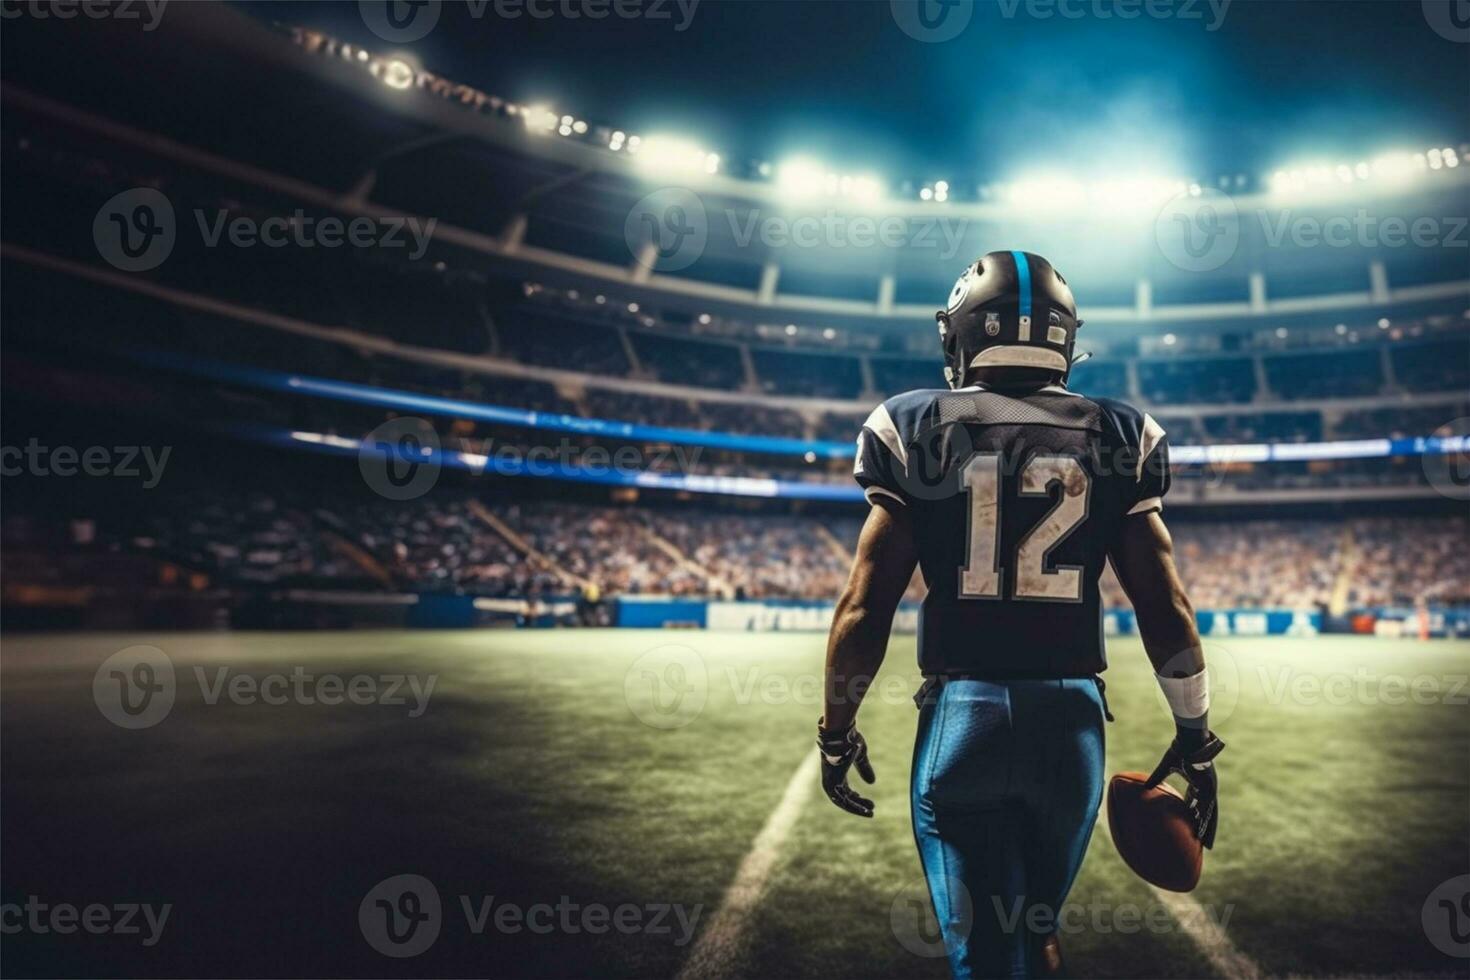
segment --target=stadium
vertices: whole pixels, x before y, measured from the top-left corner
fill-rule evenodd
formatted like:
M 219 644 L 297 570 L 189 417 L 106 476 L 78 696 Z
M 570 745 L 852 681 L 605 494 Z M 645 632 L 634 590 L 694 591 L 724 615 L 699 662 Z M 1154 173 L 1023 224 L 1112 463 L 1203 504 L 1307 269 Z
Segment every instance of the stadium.
M 854 479 L 855 440 L 874 407 L 900 392 L 946 387 L 934 316 L 976 255 L 1023 248 L 1064 268 L 1084 322 L 1069 388 L 1145 409 L 1169 435 L 1172 484 L 1163 507 L 1216 690 L 1211 722 L 1225 735 L 1220 836 L 1196 892 L 1172 894 L 1135 877 L 1099 831 L 1060 922 L 1070 970 L 1095 977 L 1465 976 L 1470 952 L 1470 447 L 1470 63 L 1455 4 L 1240 4 L 1210 31 L 1186 18 L 1123 23 L 1106 3 L 1056 20 L 1014 5 L 953 4 L 968 20 L 948 38 L 911 4 L 816 5 L 722 2 L 577 18 L 573 6 L 197 3 L 63 17 L 57 4 L 7 7 L 0 69 L 3 641 L 0 971 L 12 976 L 947 976 L 908 818 L 921 574 L 916 571 L 895 619 L 889 657 L 861 715 L 878 774 L 873 822 L 852 821 L 820 799 L 810 729 L 822 706 L 822 652 L 870 504 Z M 1185 118 L 1212 138 L 1126 145 L 1181 110 L 1124 68 L 1075 105 L 1034 104 L 1076 78 L 991 90 L 1027 137 L 905 166 L 907 128 L 838 83 L 844 46 L 883 60 L 895 79 L 930 59 L 1055 43 L 1084 63 L 1095 44 L 1198 75 Z M 1150 769 L 1170 730 L 1129 599 L 1111 571 L 1100 581 L 1109 668 L 1108 771 Z M 865 122 L 854 153 L 792 127 L 762 145 L 760 82 L 741 83 L 736 58 L 821 37 L 822 96 L 792 101 Z M 1327 33 L 1353 86 L 1324 94 L 1269 40 Z M 1269 113 L 1223 80 L 1257 55 L 1281 120 L 1230 133 L 1230 114 Z M 406 894 L 427 927 L 406 943 L 373 916 Z M 1127 150 L 1118 165 L 1082 137 L 1075 153 L 1056 147 L 1059 119 Z M 706 132 L 649 116 L 661 99 L 710 113 Z M 645 70 L 652 97 L 617 106 Z

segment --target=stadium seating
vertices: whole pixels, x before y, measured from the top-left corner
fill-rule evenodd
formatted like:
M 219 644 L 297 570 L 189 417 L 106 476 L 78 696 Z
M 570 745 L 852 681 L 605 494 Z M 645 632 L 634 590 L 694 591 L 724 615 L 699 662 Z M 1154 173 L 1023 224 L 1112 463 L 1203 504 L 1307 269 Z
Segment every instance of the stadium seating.
M 654 378 L 670 383 L 706 388 L 734 390 L 744 385 L 744 375 L 739 348 L 734 345 L 693 341 L 647 333 L 632 333 L 630 337 L 641 364 Z
M 1222 359 L 1197 360 L 1143 360 L 1138 363 L 1139 383 L 1142 394 L 1148 401 L 1160 404 L 1205 404 L 1242 403 L 1251 401 L 1256 388 L 1251 361 L 1244 359 Z
M 476 502 L 468 495 L 437 492 L 417 500 L 340 504 L 298 493 L 239 492 L 221 487 L 158 498 L 146 509 L 85 516 L 91 541 L 79 542 L 65 530 L 80 516 L 59 510 L 7 512 L 4 546 L 10 555 L 30 556 L 42 540 L 50 550 L 143 555 L 208 575 L 216 585 L 243 591 L 288 586 L 374 591 L 449 592 L 492 597 L 571 593 L 582 580 L 596 583 L 605 594 L 835 599 L 845 580 L 860 526 L 859 517 L 804 517 L 765 512 L 739 513 L 691 507 L 585 505 L 559 502 Z M 1328 606 L 1337 591 L 1352 604 L 1468 603 L 1470 521 L 1462 517 L 1364 517 L 1342 520 L 1201 521 L 1170 514 L 1177 561 L 1192 600 L 1198 608 L 1315 608 Z M 1129 604 L 1110 571 L 1101 583 L 1108 606 L 1127 608 Z

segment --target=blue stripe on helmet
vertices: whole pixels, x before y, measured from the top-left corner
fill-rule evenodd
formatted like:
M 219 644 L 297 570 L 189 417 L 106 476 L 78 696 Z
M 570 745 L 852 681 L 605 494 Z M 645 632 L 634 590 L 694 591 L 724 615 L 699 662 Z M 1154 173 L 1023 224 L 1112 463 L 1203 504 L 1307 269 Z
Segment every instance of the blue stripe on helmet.
M 1014 259 L 1017 272 L 1020 295 L 1020 306 L 1019 315 L 1028 318 L 1031 314 L 1031 279 L 1029 265 L 1024 252 L 1013 250 L 1011 253 Z

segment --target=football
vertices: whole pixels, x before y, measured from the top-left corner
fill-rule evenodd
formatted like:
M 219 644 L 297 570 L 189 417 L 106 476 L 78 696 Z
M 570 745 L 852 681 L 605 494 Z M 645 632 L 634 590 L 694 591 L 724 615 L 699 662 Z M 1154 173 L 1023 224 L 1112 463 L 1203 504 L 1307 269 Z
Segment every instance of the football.
M 1129 868 L 1152 885 L 1175 892 L 1189 892 L 1198 884 L 1202 869 L 1204 848 L 1196 837 L 1184 799 L 1174 788 L 1165 783 L 1147 789 L 1148 774 L 1139 772 L 1122 772 L 1110 779 L 1106 800 L 1108 824 L 1115 847 Z

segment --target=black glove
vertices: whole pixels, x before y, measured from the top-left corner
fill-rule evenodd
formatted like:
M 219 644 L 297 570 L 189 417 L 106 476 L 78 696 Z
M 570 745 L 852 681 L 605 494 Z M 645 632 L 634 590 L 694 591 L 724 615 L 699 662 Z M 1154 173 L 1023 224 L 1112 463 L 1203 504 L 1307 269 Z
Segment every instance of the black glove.
M 821 759 L 821 777 L 824 790 L 831 801 L 840 808 L 856 815 L 872 818 L 874 810 L 873 802 L 858 795 L 848 786 L 847 775 L 849 768 L 855 765 L 861 778 L 871 785 L 876 779 L 868 757 L 866 742 L 853 724 L 843 731 L 824 730 L 819 721 L 817 742 Z
M 1151 789 L 1173 773 L 1179 773 L 1188 785 L 1185 801 L 1195 823 L 1195 834 L 1205 848 L 1212 848 L 1218 823 L 1217 775 L 1213 763 L 1214 758 L 1225 748 L 1225 744 L 1211 732 L 1206 732 L 1202 743 L 1194 747 L 1185 748 L 1177 737 L 1145 784 Z

